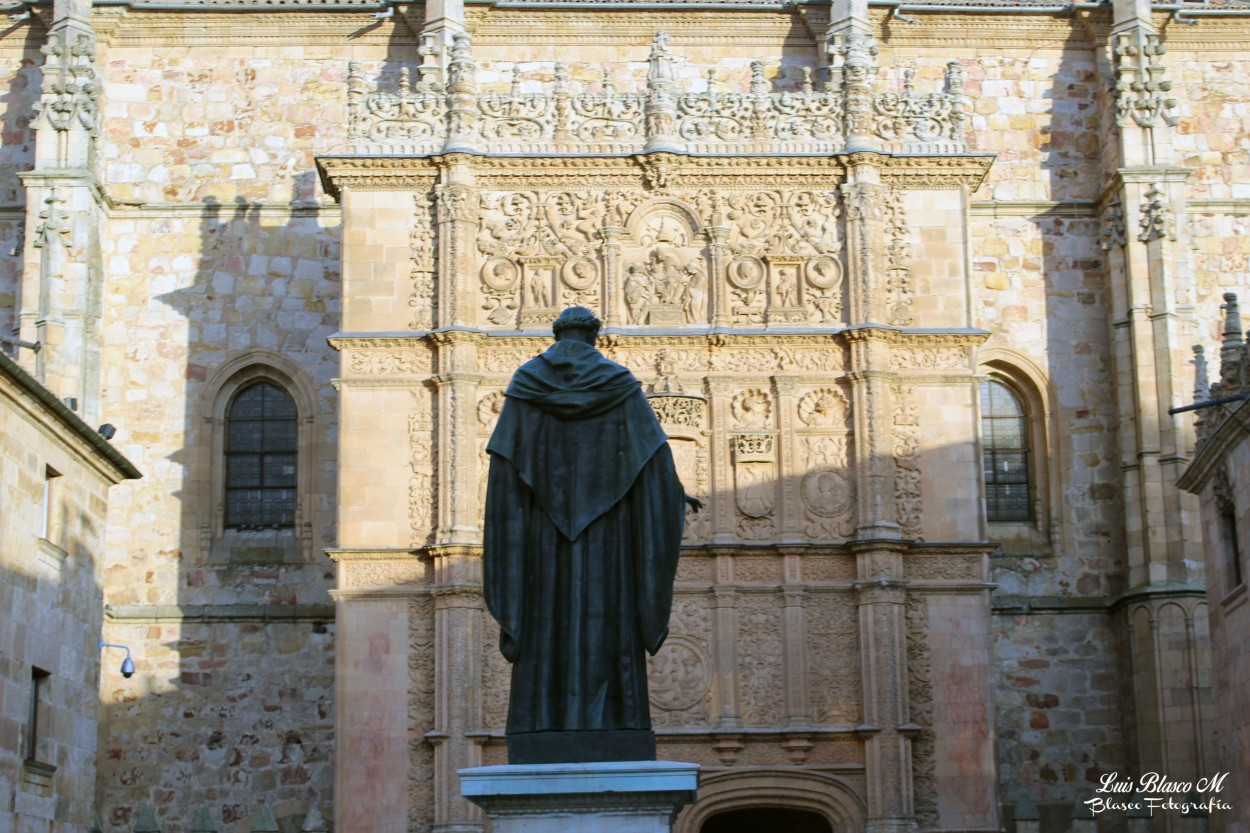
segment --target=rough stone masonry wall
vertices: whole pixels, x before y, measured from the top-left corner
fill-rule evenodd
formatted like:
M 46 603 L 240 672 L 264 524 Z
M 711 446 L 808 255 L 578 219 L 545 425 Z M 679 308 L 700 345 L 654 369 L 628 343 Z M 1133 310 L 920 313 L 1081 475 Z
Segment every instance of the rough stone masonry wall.
M 31 397 L 19 393 L 16 406 L 8 396 L 13 389 L 7 377 L 0 381 L 0 567 L 0 829 L 22 833 L 52 830 L 85 829 L 91 821 L 96 765 L 98 698 L 95 684 L 100 667 L 100 564 L 108 489 L 105 479 L 79 455 L 72 453 L 55 419 L 48 419 L 48 428 L 39 424 L 41 405 L 34 405 L 35 418 L 20 410 L 32 407 Z M 35 756 L 39 762 L 57 767 L 52 777 L 27 774 L 25 764 L 33 667 L 49 673 L 41 706 Z M 52 521 L 42 542 L 45 476 L 48 465 L 60 473 L 51 496 Z M 103 663 L 116 669 L 124 654 L 110 650 L 104 656 Z
M 333 623 L 266 621 L 328 607 L 333 571 L 321 550 L 334 544 L 336 395 L 329 381 L 337 374 L 337 357 L 325 340 L 340 325 L 338 210 L 323 205 L 311 158 L 342 139 L 345 61 L 341 47 L 249 47 L 209 42 L 128 48 L 125 31 L 102 55 L 107 66 L 99 167 L 107 193 L 130 204 L 113 212 L 104 239 L 103 415 L 119 428 L 116 441 L 146 473 L 145 481 L 117 490 L 105 592 L 116 613 L 105 625 L 112 638 L 132 644 L 139 673 L 131 680 L 109 679 L 100 693 L 104 704 L 98 808 L 105 831 L 129 831 L 145 805 L 152 805 L 164 833 L 187 831 L 201 808 L 220 830 L 247 830 L 261 804 L 268 804 L 284 830 L 299 826 L 312 801 L 333 812 Z M 308 474 L 311 535 L 295 562 L 235 564 L 208 559 L 200 527 L 212 504 L 211 395 L 225 364 L 255 350 L 293 362 L 313 393 Z M 273 23 L 253 18 L 244 26 L 269 27 Z M 194 618 L 178 622 L 170 605 Z

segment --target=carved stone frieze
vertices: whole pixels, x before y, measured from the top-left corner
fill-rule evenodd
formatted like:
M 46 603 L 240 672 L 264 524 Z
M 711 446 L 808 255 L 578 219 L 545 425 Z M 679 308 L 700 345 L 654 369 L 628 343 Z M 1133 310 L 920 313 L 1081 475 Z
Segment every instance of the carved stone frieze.
M 916 369 L 939 370 L 967 369 L 969 365 L 969 354 L 967 349 L 962 347 L 900 347 L 895 348 L 891 354 L 891 367 L 904 370 Z
M 415 560 L 391 561 L 368 560 L 349 563 L 343 571 L 341 586 L 345 589 L 378 588 L 389 588 L 404 585 L 420 585 L 425 583 L 427 579 L 425 565 Z
M 845 148 L 853 135 L 870 136 L 885 149 L 901 152 L 957 153 L 965 149 L 963 75 L 957 61 L 949 64 L 942 89 L 917 93 L 912 77 L 905 77 L 902 91 L 876 91 L 875 42 L 858 29 L 839 35 L 832 83 L 817 90 L 809 66 L 796 90 L 775 90 L 767 79 L 763 60 L 750 62 L 751 79 L 746 90 L 720 90 L 717 66 L 703 69 L 704 89 L 678 90 L 677 65 L 688 59 L 673 52 L 666 31 L 654 33 L 644 88 L 622 91 L 610 71 L 554 61 L 540 71 L 550 82 L 537 85 L 515 66 L 507 90 L 480 91 L 470 38 L 461 32 L 453 40 L 445 85 L 435 62 L 423 63 L 415 77 L 405 70 L 393 84 L 369 89 L 359 63 L 349 63 L 347 79 L 348 134 L 352 153 L 435 153 L 445 148 L 481 150 L 490 153 L 632 153 L 661 150 L 695 153 L 755 152 L 832 154 Z
M 395 351 L 357 350 L 347 352 L 347 369 L 350 374 L 367 376 L 382 375 L 413 375 L 428 373 L 431 369 L 427 351 Z
M 662 425 L 680 426 L 696 429 L 702 428 L 705 418 L 706 402 L 698 397 L 675 395 L 654 395 L 649 398 L 649 403 Z

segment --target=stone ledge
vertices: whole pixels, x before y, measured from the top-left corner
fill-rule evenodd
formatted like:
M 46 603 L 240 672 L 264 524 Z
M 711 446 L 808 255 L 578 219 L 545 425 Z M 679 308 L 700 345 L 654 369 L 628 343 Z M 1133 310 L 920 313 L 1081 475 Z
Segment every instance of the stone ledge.
M 335 606 L 330 604 L 267 605 L 263 604 L 234 604 L 230 605 L 126 605 L 116 606 L 106 605 L 104 613 L 105 621 L 113 623 L 216 622 L 286 623 L 301 622 L 333 622 L 335 618 Z

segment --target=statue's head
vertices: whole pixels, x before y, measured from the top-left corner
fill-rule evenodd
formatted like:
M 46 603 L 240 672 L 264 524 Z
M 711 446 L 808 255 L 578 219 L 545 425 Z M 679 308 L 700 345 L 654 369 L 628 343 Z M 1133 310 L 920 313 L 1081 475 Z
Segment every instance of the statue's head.
M 588 343 L 593 344 L 601 327 L 601 322 L 588 308 L 576 306 L 567 308 L 563 311 L 553 324 L 552 329 L 557 341 L 569 337 Z

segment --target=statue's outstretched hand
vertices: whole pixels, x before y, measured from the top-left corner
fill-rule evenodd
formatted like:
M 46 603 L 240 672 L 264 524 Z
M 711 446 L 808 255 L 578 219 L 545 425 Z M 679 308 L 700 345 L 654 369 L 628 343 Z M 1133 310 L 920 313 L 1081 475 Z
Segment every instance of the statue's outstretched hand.
M 696 498 L 688 494 L 686 494 L 684 498 L 686 504 L 696 513 L 700 511 L 704 506 L 703 502 Z

